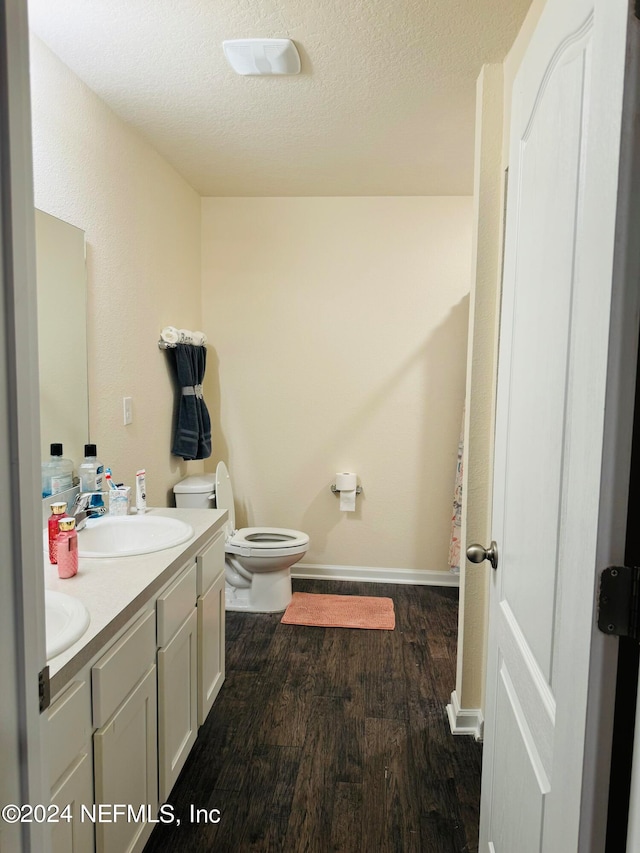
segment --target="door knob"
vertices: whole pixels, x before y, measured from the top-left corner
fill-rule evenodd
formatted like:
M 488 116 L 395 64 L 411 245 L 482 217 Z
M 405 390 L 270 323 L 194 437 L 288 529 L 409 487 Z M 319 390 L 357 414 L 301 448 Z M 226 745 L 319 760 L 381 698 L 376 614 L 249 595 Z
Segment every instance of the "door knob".
M 490 562 L 494 570 L 498 568 L 498 550 L 496 541 L 492 541 L 490 545 L 489 549 L 485 549 L 481 544 L 472 544 L 467 548 L 466 555 L 469 561 L 476 563 L 480 563 L 487 559 Z

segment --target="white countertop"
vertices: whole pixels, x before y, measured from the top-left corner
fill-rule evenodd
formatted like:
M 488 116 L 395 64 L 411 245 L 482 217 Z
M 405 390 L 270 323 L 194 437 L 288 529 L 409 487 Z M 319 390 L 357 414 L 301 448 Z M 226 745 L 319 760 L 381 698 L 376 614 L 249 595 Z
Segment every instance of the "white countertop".
M 87 607 L 91 620 L 88 628 L 79 640 L 63 652 L 47 661 L 50 672 L 52 697 L 56 694 L 172 577 L 210 541 L 221 528 L 227 517 L 227 510 L 157 508 L 148 510 L 147 515 L 174 517 L 188 523 L 194 528 L 194 535 L 186 543 L 149 554 L 109 559 L 80 558 L 78 574 L 70 579 L 59 579 L 56 565 L 51 565 L 45 556 L 45 587 L 77 598 Z

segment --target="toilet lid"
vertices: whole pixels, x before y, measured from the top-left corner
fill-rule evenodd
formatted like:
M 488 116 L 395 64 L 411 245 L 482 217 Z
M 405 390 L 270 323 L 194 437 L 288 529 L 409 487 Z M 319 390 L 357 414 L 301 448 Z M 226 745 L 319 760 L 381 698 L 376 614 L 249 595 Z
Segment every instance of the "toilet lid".
M 174 494 L 211 494 L 214 490 L 215 478 L 213 474 L 201 474 L 199 475 L 191 475 L 176 484 L 173 488 Z
M 235 530 L 235 513 L 233 491 L 229 473 L 224 462 L 220 461 L 217 466 L 215 475 L 216 497 L 216 507 L 219 509 L 228 509 L 228 521 L 226 524 L 227 535 L 232 535 Z

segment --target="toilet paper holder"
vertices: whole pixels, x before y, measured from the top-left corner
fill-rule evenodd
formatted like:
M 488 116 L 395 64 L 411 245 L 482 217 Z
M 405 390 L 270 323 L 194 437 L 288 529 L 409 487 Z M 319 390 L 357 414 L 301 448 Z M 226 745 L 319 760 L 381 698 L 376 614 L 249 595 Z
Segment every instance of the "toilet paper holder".
M 339 496 L 341 490 L 337 488 L 336 484 L 332 484 L 330 487 L 331 490 L 334 494 Z M 359 485 L 357 485 L 355 491 L 356 495 L 360 495 L 362 492 L 362 487 Z

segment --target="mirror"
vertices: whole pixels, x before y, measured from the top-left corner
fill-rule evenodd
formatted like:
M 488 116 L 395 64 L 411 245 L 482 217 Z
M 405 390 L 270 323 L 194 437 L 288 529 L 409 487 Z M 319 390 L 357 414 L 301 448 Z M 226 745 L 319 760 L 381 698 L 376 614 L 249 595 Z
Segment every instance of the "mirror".
M 86 269 L 85 236 L 81 229 L 36 209 L 35 215 L 40 391 L 41 459 L 49 459 L 51 442 L 63 442 L 64 457 L 73 461 L 75 471 L 84 456 L 84 444 L 89 442 L 88 378 L 87 374 Z

